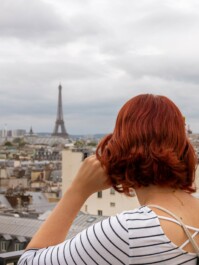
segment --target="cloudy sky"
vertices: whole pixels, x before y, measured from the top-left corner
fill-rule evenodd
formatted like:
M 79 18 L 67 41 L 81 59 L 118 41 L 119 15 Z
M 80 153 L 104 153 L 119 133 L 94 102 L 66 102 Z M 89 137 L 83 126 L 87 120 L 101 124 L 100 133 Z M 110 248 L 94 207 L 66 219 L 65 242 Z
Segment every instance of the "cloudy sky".
M 199 132 L 199 0 L 167 0 L 163 1 L 155 0 L 30 0 L 1 0 L 0 19 L 0 128 L 14 129 L 21 128 L 28 131 L 32 125 L 34 132 L 51 132 L 54 126 L 57 110 L 58 84 L 62 84 L 62 94 L 65 125 L 69 134 L 81 134 L 104 133 L 110 132 L 113 128 L 117 112 L 127 99 L 142 93 L 152 93 L 165 95 L 171 98 L 180 108 L 186 118 L 186 122 L 194 132 Z

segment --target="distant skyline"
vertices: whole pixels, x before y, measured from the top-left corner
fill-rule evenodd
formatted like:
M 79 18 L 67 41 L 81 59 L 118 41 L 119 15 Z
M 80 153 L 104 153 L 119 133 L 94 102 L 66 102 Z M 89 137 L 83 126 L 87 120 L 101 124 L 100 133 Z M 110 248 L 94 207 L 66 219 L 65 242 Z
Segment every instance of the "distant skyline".
M 145 93 L 161 94 L 167 96 L 175 102 L 186 118 L 186 122 L 194 132 L 199 132 L 199 2 L 195 0 L 167 0 L 163 1 L 153 0 L 56 0 L 17 0 L 1 0 L 0 23 L 0 130 L 4 129 L 6 123 L 8 130 L 23 129 L 29 131 L 31 126 L 35 132 L 53 132 L 57 111 L 58 86 L 61 82 L 65 126 L 69 134 L 85 134 L 108 133 L 113 130 L 117 112 L 128 99 L 138 94 Z

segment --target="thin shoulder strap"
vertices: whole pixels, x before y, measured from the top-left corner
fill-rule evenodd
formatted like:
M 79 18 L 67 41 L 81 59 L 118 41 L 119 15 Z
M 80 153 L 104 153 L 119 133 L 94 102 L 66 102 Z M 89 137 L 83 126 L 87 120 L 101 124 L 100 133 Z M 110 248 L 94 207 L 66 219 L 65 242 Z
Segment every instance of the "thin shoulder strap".
M 180 218 L 170 211 L 164 208 L 157 205 L 147 205 L 147 206 L 159 209 L 169 214 L 175 218 L 181 225 L 184 230 L 184 231 L 189 239 L 191 244 L 192 244 L 193 247 L 196 252 L 198 257 L 199 257 L 199 248 L 197 244 L 193 238 L 192 237 L 190 233 L 185 225 Z

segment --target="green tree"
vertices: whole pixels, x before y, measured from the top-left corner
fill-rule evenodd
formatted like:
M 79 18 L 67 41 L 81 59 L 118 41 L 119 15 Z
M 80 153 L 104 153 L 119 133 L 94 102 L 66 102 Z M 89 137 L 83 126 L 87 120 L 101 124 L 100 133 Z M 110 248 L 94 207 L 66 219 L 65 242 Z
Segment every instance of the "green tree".
M 4 146 L 13 146 L 11 142 L 10 141 L 6 141 L 4 144 Z

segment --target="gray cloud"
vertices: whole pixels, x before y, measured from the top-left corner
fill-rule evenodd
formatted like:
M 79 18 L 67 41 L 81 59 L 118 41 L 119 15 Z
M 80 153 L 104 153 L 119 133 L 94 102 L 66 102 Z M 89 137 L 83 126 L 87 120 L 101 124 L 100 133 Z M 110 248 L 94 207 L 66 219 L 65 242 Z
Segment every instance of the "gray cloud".
M 83 14 L 75 14 L 72 16 L 67 16 L 67 1 L 63 7 L 66 11 L 66 16 L 61 16 L 57 10 L 51 5 L 47 1 L 41 0 L 34 0 L 29 1 L 23 0 L 14 1 L 10 0 L 1 0 L 0 21 L 0 32 L 1 38 L 6 38 L 17 39 L 21 41 L 35 42 L 35 45 L 53 46 L 58 45 L 65 45 L 78 39 L 82 37 L 86 34 L 88 36 L 92 36 L 100 34 L 101 27 L 93 15 L 87 16 Z
M 7 37 L 28 39 L 32 39 L 39 36 L 42 37 L 43 34 L 47 35 L 51 33 L 56 32 L 56 30 L 60 28 L 64 28 L 64 24 L 59 17 L 48 4 L 43 1 L 36 0 L 34 1 L 30 1 L 20 0 L 16 1 L 8 0 L 1 0 L 0 21 L 0 30 L 1 36 Z

